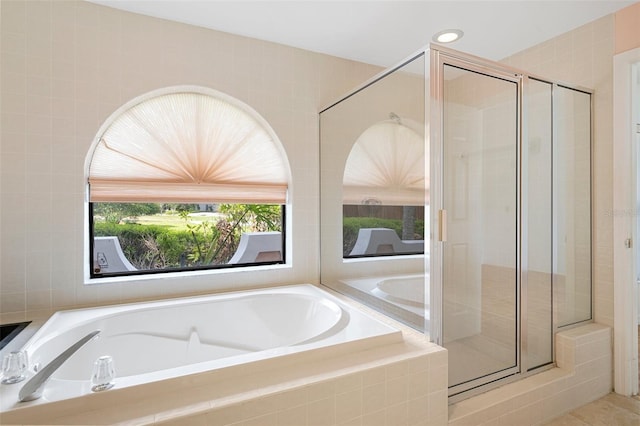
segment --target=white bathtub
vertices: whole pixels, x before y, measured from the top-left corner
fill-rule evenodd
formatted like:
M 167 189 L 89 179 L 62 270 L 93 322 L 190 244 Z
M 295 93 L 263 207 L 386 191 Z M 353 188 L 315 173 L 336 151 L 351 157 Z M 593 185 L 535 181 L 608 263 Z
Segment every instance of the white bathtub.
M 351 345 L 375 345 L 392 343 L 402 340 L 400 331 L 369 316 L 313 285 L 297 285 L 205 296 L 59 312 L 53 315 L 24 346 L 31 365 L 42 367 L 83 336 L 95 330 L 101 330 L 99 336 L 86 344 L 55 372 L 39 400 L 23 403 L 17 402 L 17 394 L 23 383 L 0 386 L 0 398 L 3 411 L 90 394 L 90 376 L 95 359 L 103 355 L 113 356 L 116 372 L 115 387 L 105 392 L 186 375 L 230 367 L 286 355 L 324 350 Z

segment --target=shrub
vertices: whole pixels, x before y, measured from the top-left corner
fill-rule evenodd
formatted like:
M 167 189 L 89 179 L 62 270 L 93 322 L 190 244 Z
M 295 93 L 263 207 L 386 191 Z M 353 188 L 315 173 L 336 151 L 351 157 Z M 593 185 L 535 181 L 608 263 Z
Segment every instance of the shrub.
M 94 222 L 94 236 L 117 236 L 126 258 L 138 269 L 158 269 L 180 267 L 183 262 L 185 248 L 189 248 L 190 236 L 186 230 L 175 230 L 165 226 L 155 225 L 145 225 L 130 223 Z
M 116 236 L 127 259 L 139 270 L 175 268 L 187 268 L 195 266 L 226 264 L 234 254 L 238 246 L 242 232 L 281 230 L 281 207 L 276 205 L 258 205 L 224 204 L 219 206 L 220 210 L 227 217 L 215 221 L 189 222 L 189 210 L 180 210 L 177 204 L 179 214 L 185 221 L 183 229 L 162 225 L 147 225 L 117 221 L 93 220 L 93 236 Z

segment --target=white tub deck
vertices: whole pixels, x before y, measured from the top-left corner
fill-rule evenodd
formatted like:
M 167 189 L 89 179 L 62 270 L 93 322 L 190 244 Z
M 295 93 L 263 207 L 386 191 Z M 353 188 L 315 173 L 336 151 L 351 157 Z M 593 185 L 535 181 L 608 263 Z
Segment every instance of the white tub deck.
M 25 345 L 31 365 L 44 365 L 81 337 L 94 330 L 101 330 L 100 337 L 87 344 L 69 359 L 52 377 L 40 399 L 24 403 L 18 402 L 17 394 L 23 383 L 0 387 L 0 399 L 4 413 L 50 402 L 94 396 L 90 390 L 90 376 L 94 360 L 101 355 L 112 355 L 116 369 L 115 387 L 105 393 L 169 380 L 208 372 L 241 371 L 250 363 L 255 370 L 257 363 L 284 357 L 291 363 L 311 358 L 401 342 L 402 336 L 400 331 L 369 316 L 313 285 L 296 285 L 204 296 L 58 312 L 51 317 Z

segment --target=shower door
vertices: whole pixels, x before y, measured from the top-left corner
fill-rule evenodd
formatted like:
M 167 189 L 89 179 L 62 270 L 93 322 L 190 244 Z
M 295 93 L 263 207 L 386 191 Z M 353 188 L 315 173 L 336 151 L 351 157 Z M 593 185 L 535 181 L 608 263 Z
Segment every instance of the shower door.
M 441 190 L 437 240 L 442 288 L 442 322 L 439 343 L 449 350 L 449 395 L 453 396 L 487 383 L 502 379 L 519 372 L 519 260 L 520 229 L 519 152 L 520 76 L 500 72 L 453 58 L 441 58 L 437 72 L 441 110 L 440 183 Z

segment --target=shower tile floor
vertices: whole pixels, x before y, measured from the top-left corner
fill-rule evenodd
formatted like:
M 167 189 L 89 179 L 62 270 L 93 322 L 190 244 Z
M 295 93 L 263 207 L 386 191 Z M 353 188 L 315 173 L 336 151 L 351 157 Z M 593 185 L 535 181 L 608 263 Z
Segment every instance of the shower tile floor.
M 544 424 L 546 426 L 640 426 L 640 400 L 635 398 L 626 397 L 613 393 L 611 393 L 606 396 L 593 402 L 578 408 L 564 415 Z

